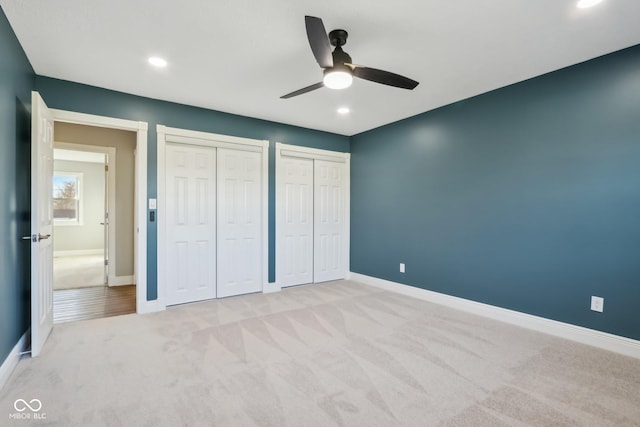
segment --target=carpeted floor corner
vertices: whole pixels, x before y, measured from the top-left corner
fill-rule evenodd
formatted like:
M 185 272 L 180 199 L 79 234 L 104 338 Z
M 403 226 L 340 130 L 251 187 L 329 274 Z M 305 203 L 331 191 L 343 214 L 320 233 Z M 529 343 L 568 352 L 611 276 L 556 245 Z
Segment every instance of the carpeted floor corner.
M 640 360 L 634 359 L 348 281 L 340 281 L 285 289 L 278 293 L 249 295 L 174 307 L 157 314 L 124 316 L 56 325 L 39 359 L 23 358 L 0 395 L 0 425 L 113 426 L 369 426 L 640 426 Z M 40 399 L 45 419 L 31 420 L 10 419 L 16 399 Z

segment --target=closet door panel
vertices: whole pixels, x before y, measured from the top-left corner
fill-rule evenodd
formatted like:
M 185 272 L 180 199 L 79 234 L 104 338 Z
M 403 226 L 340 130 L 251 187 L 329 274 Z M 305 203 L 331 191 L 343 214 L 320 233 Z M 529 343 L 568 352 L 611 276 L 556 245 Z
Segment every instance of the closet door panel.
M 216 149 L 210 148 L 181 144 L 166 144 L 166 200 L 167 254 L 166 258 L 167 290 L 167 304 L 172 305 L 215 298 L 216 242 Z
M 344 279 L 346 274 L 346 267 L 344 262 L 345 256 L 344 252 L 346 235 L 346 202 L 345 198 L 346 178 L 346 164 L 321 160 L 314 160 L 314 282 L 322 282 L 332 280 Z
M 262 153 L 219 148 L 217 157 L 218 163 L 217 172 L 218 194 L 218 250 L 217 297 L 223 297 L 262 291 L 262 252 L 261 248 L 262 224 L 262 199 L 261 195 L 262 179 Z
M 283 253 L 278 268 L 282 268 L 281 283 L 282 287 L 313 283 L 313 171 L 314 163 L 313 159 L 284 158 L 281 164 L 284 169 L 282 186 L 283 204 L 278 224 L 280 228 L 279 236 L 282 240 L 279 244 L 279 250 Z

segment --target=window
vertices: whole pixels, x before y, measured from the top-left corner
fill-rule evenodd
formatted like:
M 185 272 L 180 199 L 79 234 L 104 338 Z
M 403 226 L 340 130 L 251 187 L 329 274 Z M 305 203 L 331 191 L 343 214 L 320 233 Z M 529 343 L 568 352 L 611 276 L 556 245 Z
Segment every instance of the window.
M 53 217 L 56 225 L 81 225 L 82 221 L 81 197 L 81 192 L 82 174 L 69 172 L 54 172 L 53 181 Z

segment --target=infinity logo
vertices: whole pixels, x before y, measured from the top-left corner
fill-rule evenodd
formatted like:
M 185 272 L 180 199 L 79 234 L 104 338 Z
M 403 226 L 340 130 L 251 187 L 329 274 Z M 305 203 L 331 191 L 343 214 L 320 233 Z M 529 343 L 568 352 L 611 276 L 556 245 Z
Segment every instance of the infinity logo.
M 42 402 L 38 399 L 33 399 L 29 402 L 23 399 L 17 399 L 14 403 L 14 407 L 16 411 L 20 412 L 24 412 L 27 408 L 34 412 L 39 412 L 42 408 Z

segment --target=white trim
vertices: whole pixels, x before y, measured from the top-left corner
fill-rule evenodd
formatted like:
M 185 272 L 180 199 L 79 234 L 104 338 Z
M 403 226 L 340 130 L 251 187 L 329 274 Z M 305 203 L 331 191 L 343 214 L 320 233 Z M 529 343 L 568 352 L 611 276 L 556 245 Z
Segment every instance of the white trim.
M 158 312 L 166 310 L 166 304 L 163 300 L 157 299 L 155 300 L 145 301 L 143 305 L 138 304 L 137 311 L 138 314 L 145 314 Z M 137 292 L 139 293 L 141 287 L 137 286 Z M 144 291 L 146 292 L 146 288 Z M 146 293 L 145 296 L 146 298 Z
M 269 238 L 268 234 L 269 222 L 269 177 L 268 173 L 269 165 L 269 141 L 266 141 L 266 146 L 263 146 L 262 165 L 262 185 L 262 220 L 263 258 L 262 262 L 263 284 L 262 283 L 263 293 L 269 286 L 269 276 L 268 272 L 269 264 L 268 260 L 269 250 Z
M 7 382 L 19 362 L 21 355 L 26 349 L 27 338 L 30 332 L 31 331 L 26 331 L 18 341 L 2 364 L 0 366 L 0 392 Z
M 263 293 L 272 293 L 281 291 L 281 286 L 276 282 L 267 282 L 263 288 Z
M 263 140 L 258 140 L 247 138 L 218 134 L 170 127 L 162 125 L 157 125 L 157 132 L 165 134 L 165 142 L 186 143 L 186 144 L 212 146 L 226 148 L 242 149 L 244 145 L 262 148 L 269 145 L 269 141 Z M 227 144 L 233 144 L 231 147 Z
M 283 215 L 282 208 L 282 204 L 277 201 L 282 198 L 282 189 L 283 176 L 282 157 L 294 157 L 308 159 L 329 161 L 345 164 L 345 225 L 344 254 L 345 276 L 348 276 L 350 271 L 350 163 L 350 153 L 339 152 L 293 145 L 276 142 L 275 147 L 275 198 L 276 228 L 275 233 L 276 283 L 282 283 L 282 261 L 278 255 L 283 252 L 280 244 L 283 239 L 279 239 L 278 230 L 279 222 Z M 277 289 L 282 289 L 278 284 Z
M 349 275 L 349 279 L 357 282 L 452 308 L 544 333 L 632 357 L 640 359 L 640 341 L 591 329 L 528 314 L 448 295 L 352 272 Z
M 306 147 L 287 144 L 276 142 L 276 154 L 286 157 L 292 157 L 307 158 L 345 163 L 350 158 L 350 153 L 337 152 L 335 151 L 320 149 Z
M 350 202 L 351 198 L 350 189 L 350 154 L 347 154 L 346 158 L 345 173 L 347 182 L 345 188 L 345 207 L 346 211 L 345 216 L 345 229 L 346 227 L 345 236 L 344 249 L 345 257 L 344 261 L 345 269 L 345 277 L 349 276 L 350 270 L 350 216 Z
M 130 285 L 135 284 L 135 275 L 131 275 L 127 276 L 116 276 L 110 277 L 108 285 L 110 287 L 115 286 L 119 286 Z
M 255 144 L 246 144 L 238 142 L 222 141 L 220 140 L 221 136 L 216 136 L 216 139 L 210 139 L 210 140 L 199 138 L 194 138 L 165 134 L 165 143 L 185 144 L 208 147 L 225 148 L 241 151 L 263 152 L 262 151 L 263 146 Z M 211 135 L 217 135 L 216 133 Z
M 137 286 L 136 295 L 136 313 L 144 313 L 153 311 L 154 302 L 152 301 L 151 307 L 146 307 L 149 303 L 146 297 L 147 285 L 147 212 L 146 208 L 147 186 L 147 132 L 148 126 L 147 122 L 134 121 L 55 109 L 51 109 L 54 121 L 132 131 L 137 132 L 137 137 L 135 153 L 135 204 L 134 233 L 137 237 L 134 241 L 134 268 L 135 282 L 143 286 Z
M 306 159 L 321 160 L 329 161 L 339 163 L 345 163 L 346 161 L 345 157 L 320 154 L 311 153 L 302 151 L 286 150 L 282 149 L 284 150 L 280 150 L 280 156 L 283 157 L 306 158 Z
M 97 127 L 101 127 L 124 130 L 135 131 L 147 131 L 149 125 L 145 122 L 141 122 L 102 116 L 64 110 L 50 109 L 54 117 L 54 121 L 71 123 Z
M 157 273 L 158 279 L 157 302 L 151 311 L 161 311 L 166 309 L 166 291 L 167 287 L 165 282 L 166 250 L 166 225 L 164 212 L 166 212 L 166 153 L 166 143 L 173 143 L 195 145 L 216 148 L 227 148 L 237 150 L 262 152 L 262 195 L 261 199 L 262 207 L 262 264 L 261 269 L 263 278 L 262 283 L 263 292 L 268 286 L 268 250 L 269 246 L 268 235 L 268 182 L 269 148 L 270 142 L 266 140 L 261 140 L 169 127 L 158 124 L 156 128 L 157 138 L 157 223 Z
M 147 281 L 147 143 L 147 124 L 139 122 L 141 126 L 144 125 L 144 130 L 138 131 L 137 138 L 136 149 L 134 153 L 135 159 L 135 201 L 136 209 L 133 232 L 137 234 L 138 238 L 134 240 L 134 271 L 136 287 L 136 311 L 140 313 L 152 311 L 154 301 L 147 301 L 147 290 L 149 285 Z
M 156 152 L 157 160 L 156 173 L 157 177 L 156 182 L 157 187 L 156 198 L 157 240 L 157 295 L 156 304 L 152 311 L 160 311 L 165 310 L 167 306 L 166 297 L 165 271 L 166 259 L 165 255 L 167 243 L 166 231 L 166 224 L 164 216 L 166 209 L 166 137 L 165 130 L 168 129 L 164 126 L 157 125 L 157 147 Z
M 55 259 L 55 257 L 67 257 L 74 256 L 97 255 L 101 255 L 104 253 L 104 249 L 99 249 L 92 249 L 70 250 L 65 250 L 55 251 L 53 255 Z

